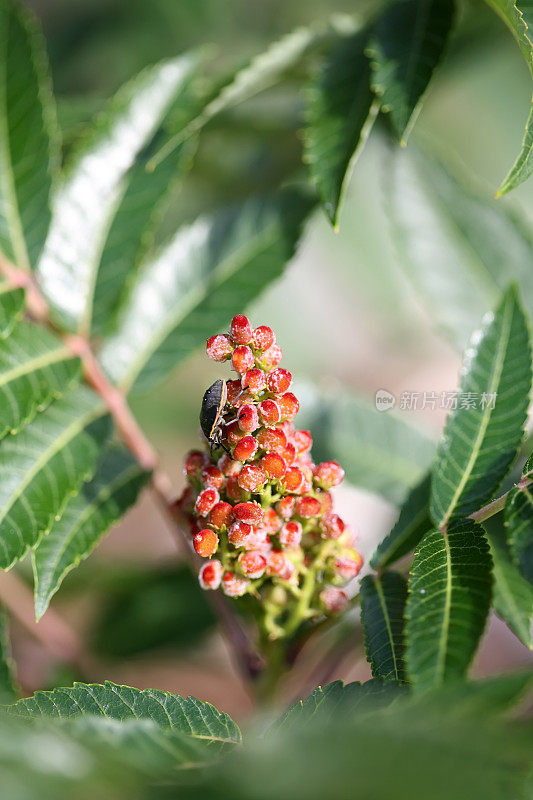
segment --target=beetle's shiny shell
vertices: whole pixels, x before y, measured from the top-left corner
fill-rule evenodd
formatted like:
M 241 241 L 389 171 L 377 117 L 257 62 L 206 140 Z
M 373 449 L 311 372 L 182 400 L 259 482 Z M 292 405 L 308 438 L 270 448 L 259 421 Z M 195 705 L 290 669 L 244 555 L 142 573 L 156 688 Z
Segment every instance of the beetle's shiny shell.
M 203 432 L 207 439 L 211 440 L 214 434 L 221 417 L 227 398 L 227 389 L 225 380 L 219 379 L 210 386 L 206 391 L 203 397 L 200 415 L 200 424 Z

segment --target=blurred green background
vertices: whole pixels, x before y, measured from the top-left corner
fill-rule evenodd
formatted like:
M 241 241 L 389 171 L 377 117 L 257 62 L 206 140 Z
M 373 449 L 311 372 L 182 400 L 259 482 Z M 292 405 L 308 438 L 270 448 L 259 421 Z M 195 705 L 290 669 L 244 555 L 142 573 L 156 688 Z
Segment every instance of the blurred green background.
M 299 379 L 311 379 L 328 387 L 344 385 L 371 399 L 377 389 L 435 391 L 455 389 L 461 356 L 433 330 L 429 313 L 415 296 L 397 261 L 384 208 L 387 191 L 387 128 L 378 124 L 354 171 L 340 220 L 340 232 L 336 235 L 318 210 L 307 230 L 301 249 L 283 278 L 248 311 L 253 323 L 273 326 L 284 352 L 284 364 Z M 326 20 L 333 14 L 364 15 L 376 3 L 341 0 L 264 0 L 260 3 L 226 0 L 30 0 L 45 33 L 67 152 L 106 100 L 121 84 L 149 63 L 207 43 L 214 46 L 210 70 L 219 77 L 297 26 Z M 436 76 L 413 135 L 464 168 L 487 197 L 493 195 L 518 152 L 530 100 L 530 76 L 518 46 L 497 17 L 480 1 L 463 3 L 450 53 Z M 279 181 L 298 163 L 302 122 L 301 100 L 288 86 L 250 102 L 204 133 L 196 172 L 177 197 L 166 222 L 194 218 L 198 210 Z M 97 584 L 113 594 L 112 612 L 119 620 L 122 607 L 134 630 L 140 612 L 119 592 L 132 576 L 118 578 L 108 565 L 131 561 L 135 568 L 174 558 L 175 546 L 152 502 L 148 498 L 109 535 L 92 560 L 66 580 L 64 590 L 55 601 L 83 629 L 95 616 L 95 603 L 74 589 Z M 133 406 L 179 489 L 184 451 L 197 443 L 198 405 L 205 386 L 227 372 L 198 352 L 148 396 L 134 400 Z M 224 671 L 204 676 L 206 651 L 211 668 L 228 661 L 218 642 L 177 660 L 176 653 L 155 660 L 152 652 L 128 659 L 127 642 L 121 652 L 125 659 L 107 667 L 103 677 L 139 686 L 152 685 L 196 694 L 237 715 L 248 706 L 235 680 L 230 690 Z M 358 524 L 365 547 L 386 533 L 393 511 L 381 500 L 347 489 L 339 497 L 342 513 Z M 490 672 L 527 658 L 527 653 L 500 623 L 481 651 L 478 669 Z M 532 216 L 532 180 L 499 202 Z M 172 610 L 181 600 L 164 579 L 165 590 L 146 581 L 147 605 L 159 591 L 159 603 Z M 409 420 L 439 433 L 444 412 L 403 412 Z M 43 684 L 43 667 L 34 653 L 33 664 L 21 677 L 26 686 Z M 350 661 L 330 677 L 366 677 L 367 664 Z M 180 624 L 179 613 L 166 619 L 167 627 Z M 36 646 L 19 638 L 19 653 Z

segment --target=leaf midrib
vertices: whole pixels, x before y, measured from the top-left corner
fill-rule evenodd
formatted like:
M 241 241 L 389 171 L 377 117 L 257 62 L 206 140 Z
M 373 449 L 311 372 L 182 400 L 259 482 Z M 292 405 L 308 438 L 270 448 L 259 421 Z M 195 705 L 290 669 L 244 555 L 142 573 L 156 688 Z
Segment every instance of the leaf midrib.
M 451 615 L 452 581 L 451 554 L 447 531 L 441 531 L 442 536 L 445 548 L 446 562 L 446 581 L 445 598 L 442 622 L 442 626 L 437 653 L 437 666 L 436 670 L 437 684 L 442 683 L 445 672 L 447 648 Z
M 54 440 L 51 446 L 47 448 L 35 462 L 30 470 L 26 473 L 22 482 L 9 497 L 0 511 L 0 524 L 2 523 L 12 507 L 21 497 L 28 486 L 34 478 L 42 469 L 47 462 L 52 458 L 78 434 L 82 432 L 88 425 L 97 418 L 105 413 L 105 408 L 100 404 L 95 408 L 93 408 L 81 417 L 77 418 L 72 424 L 68 426 L 58 438 Z
M 0 388 L 22 376 L 58 362 L 68 360 L 74 360 L 75 358 L 67 347 L 61 347 L 55 350 L 47 352 L 36 357 L 0 374 Z
M 442 528 L 446 525 L 458 502 L 464 489 L 468 482 L 480 452 L 483 441 L 494 410 L 490 408 L 490 404 L 486 404 L 482 412 L 481 423 L 474 441 L 469 459 L 455 492 L 438 526 Z M 492 396 L 500 382 L 512 325 L 513 307 L 512 298 L 508 298 L 502 319 L 502 325 L 491 376 L 487 394 Z
M 157 336 L 152 337 L 139 358 L 135 360 L 130 368 L 119 382 L 119 386 L 125 391 L 129 391 L 141 373 L 150 358 L 190 311 L 220 284 L 237 273 L 245 263 L 271 244 L 276 238 L 277 223 L 270 223 L 256 238 L 254 242 L 247 245 L 218 264 L 213 271 L 212 278 L 209 282 L 207 288 L 205 280 L 195 289 L 186 294 L 183 304 L 179 304 L 174 314 L 169 314 L 167 323 L 160 328 Z
M 380 578 L 376 577 L 375 581 L 376 591 L 384 619 L 386 632 L 389 640 L 391 653 L 393 661 L 394 674 L 397 681 L 401 679 L 399 674 L 397 659 L 395 649 L 395 644 L 391 626 L 389 614 Z

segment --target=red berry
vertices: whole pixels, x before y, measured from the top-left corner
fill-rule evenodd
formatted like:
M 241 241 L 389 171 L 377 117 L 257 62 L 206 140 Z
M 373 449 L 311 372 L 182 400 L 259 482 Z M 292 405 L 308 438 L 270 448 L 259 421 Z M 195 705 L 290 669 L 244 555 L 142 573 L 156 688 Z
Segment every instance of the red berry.
M 222 589 L 225 594 L 230 597 L 240 597 L 246 592 L 249 585 L 249 581 L 236 575 L 236 574 L 226 570 L 222 578 Z
M 267 555 L 267 574 L 275 576 L 285 580 L 289 580 L 293 577 L 295 570 L 294 564 L 287 558 L 283 552 L 279 551 L 273 551 Z
M 296 502 L 296 512 L 301 518 L 307 519 L 315 517 L 319 515 L 321 510 L 320 502 L 315 497 L 299 497 Z
M 327 514 L 332 511 L 333 504 L 333 500 L 332 496 L 329 492 L 325 491 L 326 492 L 320 492 L 319 496 L 319 500 L 321 504 L 321 514 Z
M 242 569 L 250 579 L 258 579 L 264 574 L 266 566 L 266 559 L 259 551 L 253 550 L 241 554 L 238 560 Z
M 342 534 L 344 530 L 344 523 L 340 517 L 336 514 L 328 513 L 322 517 L 321 523 L 324 534 L 327 538 L 338 539 Z
M 245 522 L 239 521 L 235 521 L 230 527 L 228 531 L 228 538 L 231 544 L 232 544 L 236 547 L 244 547 L 248 542 L 253 533 L 253 529 L 251 525 Z
M 212 509 L 209 515 L 209 523 L 219 530 L 223 526 L 229 527 L 229 526 L 233 520 L 233 507 L 228 503 L 220 500 Z
M 232 357 L 232 363 L 234 368 L 238 373 L 243 374 L 253 367 L 255 363 L 255 359 L 252 351 L 248 346 L 240 345 L 234 351 Z
M 335 587 L 328 587 L 320 593 L 320 599 L 325 609 L 329 613 L 339 613 L 346 609 L 348 602 L 348 597 L 342 590 Z
M 258 433 L 256 438 L 260 447 L 267 452 L 276 452 L 283 455 L 287 445 L 287 440 L 284 432 L 277 428 L 266 428 Z
M 287 471 L 281 483 L 285 491 L 293 493 L 298 493 L 301 489 L 302 484 L 304 480 L 304 474 L 298 467 L 290 467 Z
M 335 461 L 327 461 L 317 465 L 314 470 L 314 480 L 317 485 L 324 489 L 328 489 L 341 483 L 344 477 L 344 471 L 340 465 Z
M 206 558 L 210 557 L 217 551 L 219 540 L 217 534 L 210 529 L 206 528 L 196 533 L 193 539 L 193 545 L 196 552 L 199 556 Z
M 206 351 L 208 356 L 212 359 L 218 362 L 226 361 L 231 355 L 233 350 L 233 346 L 229 337 L 224 334 L 218 334 L 220 335 L 211 336 L 207 341 Z
M 252 336 L 253 345 L 257 350 L 266 351 L 274 345 L 275 341 L 275 336 L 271 328 L 267 326 L 260 326 L 254 330 Z
M 275 367 L 281 362 L 283 355 L 282 351 L 278 344 L 273 344 L 270 348 L 263 353 L 261 360 L 263 364 L 267 369 Z
M 270 391 L 276 394 L 282 394 L 288 391 L 292 383 L 292 375 L 288 370 L 281 368 L 275 368 L 268 375 L 267 382 L 269 391 Z
M 290 521 L 285 523 L 281 529 L 279 536 L 279 539 L 282 544 L 287 547 L 292 548 L 299 546 L 302 538 L 302 527 L 300 523 L 296 521 Z
M 245 435 L 239 425 L 238 420 L 233 420 L 226 428 L 226 434 L 228 442 L 232 446 L 238 443 Z
M 241 407 L 238 413 L 238 424 L 241 430 L 247 433 L 250 433 L 256 430 L 259 426 L 259 418 L 257 409 L 255 405 L 247 404 Z
M 234 316 L 230 324 L 230 333 L 233 340 L 237 345 L 246 345 L 252 340 L 252 327 L 247 317 L 239 313 L 238 315 Z
M 251 436 L 244 436 L 236 445 L 233 451 L 233 458 L 242 462 L 253 459 L 257 451 L 258 447 L 256 439 Z
M 242 386 L 240 380 L 236 379 L 237 380 L 226 381 L 227 395 L 227 401 L 229 405 L 233 405 L 236 399 L 242 392 Z
M 208 460 L 206 455 L 199 451 L 190 451 L 185 458 L 184 467 L 185 475 L 189 477 L 194 475 L 205 466 Z
M 248 500 L 251 494 L 241 488 L 238 482 L 238 475 L 233 475 L 235 476 L 230 476 L 227 480 L 226 489 L 226 493 L 228 498 L 239 503 Z
M 344 580 L 350 580 L 356 577 L 359 573 L 363 565 L 363 557 L 356 551 L 354 551 L 354 558 L 338 556 L 334 560 L 334 568 L 336 573 Z
M 299 410 L 299 402 L 294 394 L 289 391 L 281 396 L 278 400 L 282 418 L 285 419 L 291 420 L 295 417 Z
M 281 525 L 281 520 L 278 516 L 273 508 L 269 507 L 264 511 L 263 518 L 262 526 L 266 533 L 272 535 L 276 533 L 280 529 Z
M 261 508 L 258 504 L 249 502 L 237 504 L 233 509 L 233 512 L 236 519 L 246 522 L 252 525 L 258 525 L 262 522 L 263 513 Z
M 221 489 L 225 482 L 223 473 L 215 465 L 208 465 L 202 469 L 201 476 L 200 476 L 202 485 L 207 488 Z
M 290 519 L 294 512 L 295 504 L 295 498 L 291 496 L 286 496 L 276 503 L 276 508 L 277 512 L 282 518 L 286 520 Z
M 202 588 L 206 590 L 216 590 L 220 585 L 223 568 L 221 563 L 218 559 L 214 559 L 202 565 L 199 574 L 199 581 Z
M 205 517 L 219 500 L 220 499 L 218 491 L 212 488 L 202 490 L 195 501 L 195 509 L 198 515 Z
M 277 479 L 281 478 L 285 475 L 287 468 L 286 462 L 283 457 L 276 453 L 267 453 L 261 460 L 261 465 L 268 478 L 273 479 Z
M 241 468 L 239 461 L 224 453 L 218 460 L 217 464 L 222 473 L 227 477 L 238 474 Z
M 265 485 L 267 478 L 263 470 L 259 465 L 253 464 L 245 465 L 238 476 L 238 482 L 240 487 L 251 492 L 256 492 Z
M 242 388 L 248 388 L 253 395 L 256 395 L 263 391 L 266 387 L 266 376 L 263 370 L 257 368 L 253 368 L 244 375 L 242 379 Z
M 281 412 L 278 403 L 271 399 L 266 399 L 259 404 L 259 411 L 263 423 L 267 425 L 279 422 L 281 418 Z
M 312 437 L 310 432 L 305 430 L 299 430 L 294 432 L 292 439 L 292 442 L 294 445 L 298 454 L 301 454 L 307 452 L 311 449 L 313 441 Z
M 287 465 L 291 465 L 294 461 L 296 457 L 296 451 L 295 447 L 292 443 L 288 443 L 284 449 L 282 454 L 285 461 L 286 461 Z

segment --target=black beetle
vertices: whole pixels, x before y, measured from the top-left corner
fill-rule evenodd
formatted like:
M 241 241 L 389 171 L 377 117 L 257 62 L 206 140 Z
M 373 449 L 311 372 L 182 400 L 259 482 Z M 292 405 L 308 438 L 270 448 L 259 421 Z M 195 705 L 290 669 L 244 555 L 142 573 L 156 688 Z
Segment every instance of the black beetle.
M 200 414 L 200 422 L 201 428 L 204 434 L 209 441 L 212 450 L 214 446 L 220 445 L 228 452 L 226 447 L 221 443 L 222 433 L 222 414 L 227 398 L 227 388 L 225 380 L 219 379 L 212 384 L 206 391 L 203 397 Z

